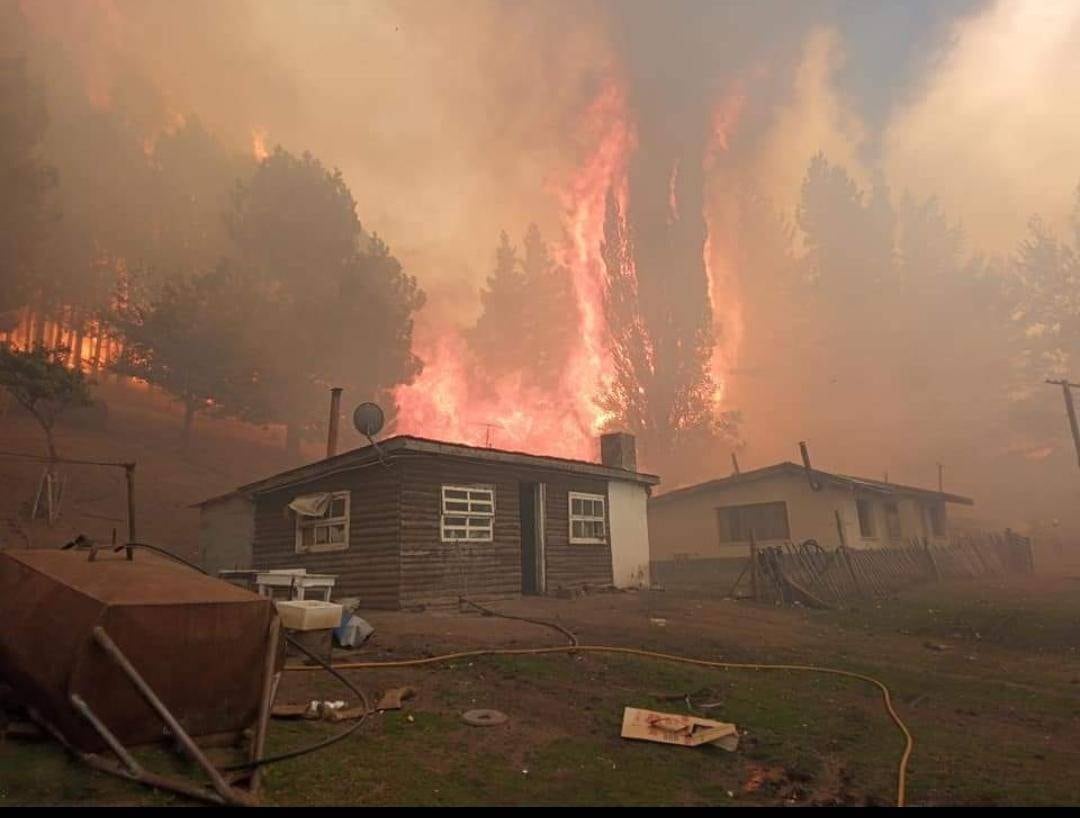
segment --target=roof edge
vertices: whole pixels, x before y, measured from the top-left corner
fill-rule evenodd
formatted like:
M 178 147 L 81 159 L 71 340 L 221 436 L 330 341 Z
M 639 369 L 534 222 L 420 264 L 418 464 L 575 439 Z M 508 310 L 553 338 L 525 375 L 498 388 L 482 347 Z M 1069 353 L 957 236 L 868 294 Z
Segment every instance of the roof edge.
M 805 466 L 789 461 L 783 461 L 772 465 L 674 489 L 651 498 L 651 503 L 661 503 L 681 497 L 705 491 L 746 483 L 780 474 L 805 474 L 806 470 Z M 931 497 L 959 505 L 974 506 L 975 502 L 972 498 L 947 492 L 832 473 L 812 468 L 812 473 L 815 477 L 827 480 L 837 485 L 886 494 L 901 494 Z
M 472 446 L 400 434 L 375 445 L 363 446 L 338 455 L 293 468 L 260 480 L 242 485 L 232 491 L 197 502 L 191 506 L 200 508 L 239 495 L 252 495 L 280 489 L 320 477 L 365 466 L 383 459 L 394 459 L 404 452 L 450 456 L 468 460 L 506 463 L 578 473 L 595 477 L 654 486 L 661 482 L 658 476 L 642 472 L 634 472 L 587 461 L 521 452 Z

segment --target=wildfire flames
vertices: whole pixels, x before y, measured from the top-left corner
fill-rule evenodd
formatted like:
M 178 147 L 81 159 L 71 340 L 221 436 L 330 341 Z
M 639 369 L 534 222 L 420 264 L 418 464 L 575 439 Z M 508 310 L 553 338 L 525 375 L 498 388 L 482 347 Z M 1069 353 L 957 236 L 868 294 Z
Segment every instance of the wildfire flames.
M 517 374 L 485 384 L 477 372 L 461 333 L 453 328 L 419 328 L 415 346 L 425 368 L 414 383 L 395 389 L 394 397 L 398 409 L 397 430 L 402 433 L 587 459 L 595 457 L 596 436 L 611 419 L 595 400 L 611 377 L 611 364 L 606 342 L 603 306 L 605 270 L 600 255 L 607 194 L 613 190 L 625 194 L 626 166 L 634 138 L 627 122 L 625 99 L 618 87 L 610 86 L 596 99 L 586 114 L 584 136 L 590 145 L 586 159 L 559 192 L 566 238 L 556 255 L 570 272 L 574 289 L 579 332 L 578 342 L 556 388 L 548 390 L 529 385 Z
M 252 130 L 251 141 L 251 147 L 252 155 L 257 162 L 261 162 L 269 156 L 269 151 L 266 144 L 267 133 L 265 129 L 260 128 L 256 128 Z
M 625 222 L 630 194 L 627 168 L 638 146 L 625 88 L 614 79 L 605 85 L 584 112 L 576 138 L 581 150 L 578 164 L 557 183 L 553 194 L 560 208 L 563 238 L 551 255 L 571 275 L 577 331 L 564 368 L 555 386 L 539 386 L 523 372 L 499 377 L 486 375 L 466 341 L 462 327 L 442 324 L 422 313 L 414 332 L 414 351 L 425 365 L 413 383 L 394 388 L 395 432 L 584 459 L 595 459 L 598 434 L 614 425 L 616 419 L 598 400 L 611 387 L 615 376 L 605 311 L 608 272 L 601 255 L 609 195 L 614 197 Z M 704 247 L 704 262 L 716 341 L 712 352 L 713 412 L 723 409 L 725 380 L 738 350 L 742 332 L 734 272 L 726 256 L 726 242 L 706 212 L 709 234 Z M 99 54 L 79 51 L 78 21 L 90 20 L 104 32 L 103 43 L 116 42 L 125 23 L 111 0 L 93 0 L 80 7 L 79 20 L 71 20 L 39 4 L 18 0 L 32 23 L 67 42 L 83 59 L 87 98 L 97 107 L 111 107 L 111 64 Z M 707 173 L 717 154 L 726 151 L 743 103 L 741 93 L 731 93 L 714 110 L 709 147 L 700 159 Z M 76 362 L 109 358 L 114 340 L 95 344 L 68 330 L 66 342 L 80 348 L 71 358 Z M 672 222 L 681 217 L 677 189 L 682 167 L 677 159 L 671 166 L 666 205 Z M 247 150 L 259 163 L 269 156 L 267 130 L 253 123 Z M 152 157 L 158 136 L 180 127 L 185 118 L 170 111 L 166 121 L 144 140 L 143 150 Z M 12 343 L 29 345 L 33 330 L 28 318 L 9 336 Z M 620 275 L 637 276 L 632 258 Z M 46 335 L 58 340 L 62 332 L 53 326 Z
M 398 409 L 397 432 L 583 459 L 596 458 L 596 436 L 613 422 L 612 416 L 596 400 L 611 383 L 613 374 L 604 309 L 607 272 L 601 257 L 607 196 L 613 193 L 624 215 L 629 194 L 626 169 L 637 144 L 623 89 L 613 82 L 600 93 L 585 113 L 581 137 L 588 146 L 585 158 L 558 191 L 565 237 L 556 254 L 572 276 L 578 325 L 577 342 L 557 387 L 547 391 L 527 384 L 517 375 L 489 382 L 479 373 L 460 331 L 451 327 L 419 327 L 414 348 L 424 363 L 423 373 L 412 383 L 395 389 L 394 398 Z M 733 290 L 731 274 L 716 257 L 721 249 L 709 240 L 704 250 L 714 320 L 724 325 L 725 349 L 718 343 L 714 349 L 712 368 L 717 387 L 713 411 L 721 410 L 725 370 L 730 368 L 741 330 L 737 305 L 726 303 Z M 741 97 L 733 96 L 724 100 L 715 117 L 712 151 L 724 150 L 741 106 Z M 679 211 L 673 188 L 677 165 L 673 169 L 669 207 L 673 216 Z

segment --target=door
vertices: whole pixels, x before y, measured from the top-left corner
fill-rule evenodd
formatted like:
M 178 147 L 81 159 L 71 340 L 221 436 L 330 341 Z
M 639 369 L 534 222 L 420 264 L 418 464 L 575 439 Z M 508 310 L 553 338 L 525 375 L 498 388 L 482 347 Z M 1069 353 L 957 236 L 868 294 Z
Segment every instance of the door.
M 541 594 L 545 591 L 544 570 L 544 521 L 543 516 L 545 488 L 543 483 L 522 482 L 519 488 L 519 513 L 521 529 L 521 573 L 523 594 Z

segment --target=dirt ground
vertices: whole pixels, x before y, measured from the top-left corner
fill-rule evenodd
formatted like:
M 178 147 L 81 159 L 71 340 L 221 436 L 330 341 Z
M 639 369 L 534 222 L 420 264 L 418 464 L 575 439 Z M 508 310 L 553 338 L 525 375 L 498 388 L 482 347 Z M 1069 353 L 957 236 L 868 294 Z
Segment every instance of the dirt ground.
M 271 767 L 266 777 L 266 801 L 280 804 L 459 805 L 526 804 L 892 804 L 896 795 L 896 768 L 904 744 L 874 689 L 860 681 L 782 671 L 713 670 L 636 657 L 594 654 L 469 658 L 425 667 L 346 671 L 373 698 L 390 687 L 409 685 L 418 691 L 403 710 L 372 716 L 352 738 L 330 749 Z M 886 682 L 915 740 L 906 795 L 911 804 L 1076 804 L 1075 771 L 1080 761 L 1080 579 L 1063 577 L 923 587 L 860 610 L 837 612 L 790 610 L 660 592 L 598 594 L 570 600 L 539 598 L 509 600 L 492 606 L 502 612 L 560 622 L 587 644 L 613 644 L 732 662 L 811 663 L 867 673 Z M 473 649 L 560 644 L 560 634 L 537 625 L 454 611 L 365 613 L 377 631 L 360 650 L 335 652 L 335 662 L 391 660 Z M 174 802 L 72 766 L 53 746 L 8 740 L 0 744 L 0 804 L 57 802 L 170 803 Z M 623 740 L 618 734 L 625 705 L 700 715 L 737 724 L 742 734 L 735 753 L 712 746 L 689 748 Z M 340 684 L 321 671 L 286 673 L 278 702 L 352 698 Z M 274 721 L 269 750 L 275 753 L 328 736 L 341 726 L 302 721 Z M 497 708 L 510 718 L 498 727 L 472 727 L 461 722 L 463 710 Z

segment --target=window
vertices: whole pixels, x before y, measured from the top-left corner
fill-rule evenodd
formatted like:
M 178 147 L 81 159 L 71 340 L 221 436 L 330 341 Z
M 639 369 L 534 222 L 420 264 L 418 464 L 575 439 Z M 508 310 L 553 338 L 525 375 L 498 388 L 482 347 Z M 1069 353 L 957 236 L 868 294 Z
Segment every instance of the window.
M 902 537 L 901 523 L 898 506 L 895 502 L 887 502 L 885 505 L 885 513 L 888 538 L 895 541 Z
M 348 547 L 350 514 L 350 491 L 330 493 L 321 514 L 311 515 L 296 513 L 296 549 L 297 553 L 343 550 Z
M 493 525 L 495 510 L 495 491 L 493 486 L 463 486 L 443 485 L 442 490 L 441 517 L 441 541 L 446 542 L 493 542 Z
M 720 543 L 747 542 L 750 538 L 750 532 L 753 531 L 755 540 L 786 540 L 790 538 L 789 524 L 786 501 L 771 502 L 717 508 L 720 538 Z
M 606 519 L 605 508 L 606 502 L 604 496 L 598 495 L 574 492 L 569 492 L 569 511 L 570 543 L 606 543 Z
M 857 499 L 856 500 L 857 513 L 860 531 L 860 535 L 865 538 L 876 538 L 876 530 L 873 512 L 873 504 L 869 499 Z

